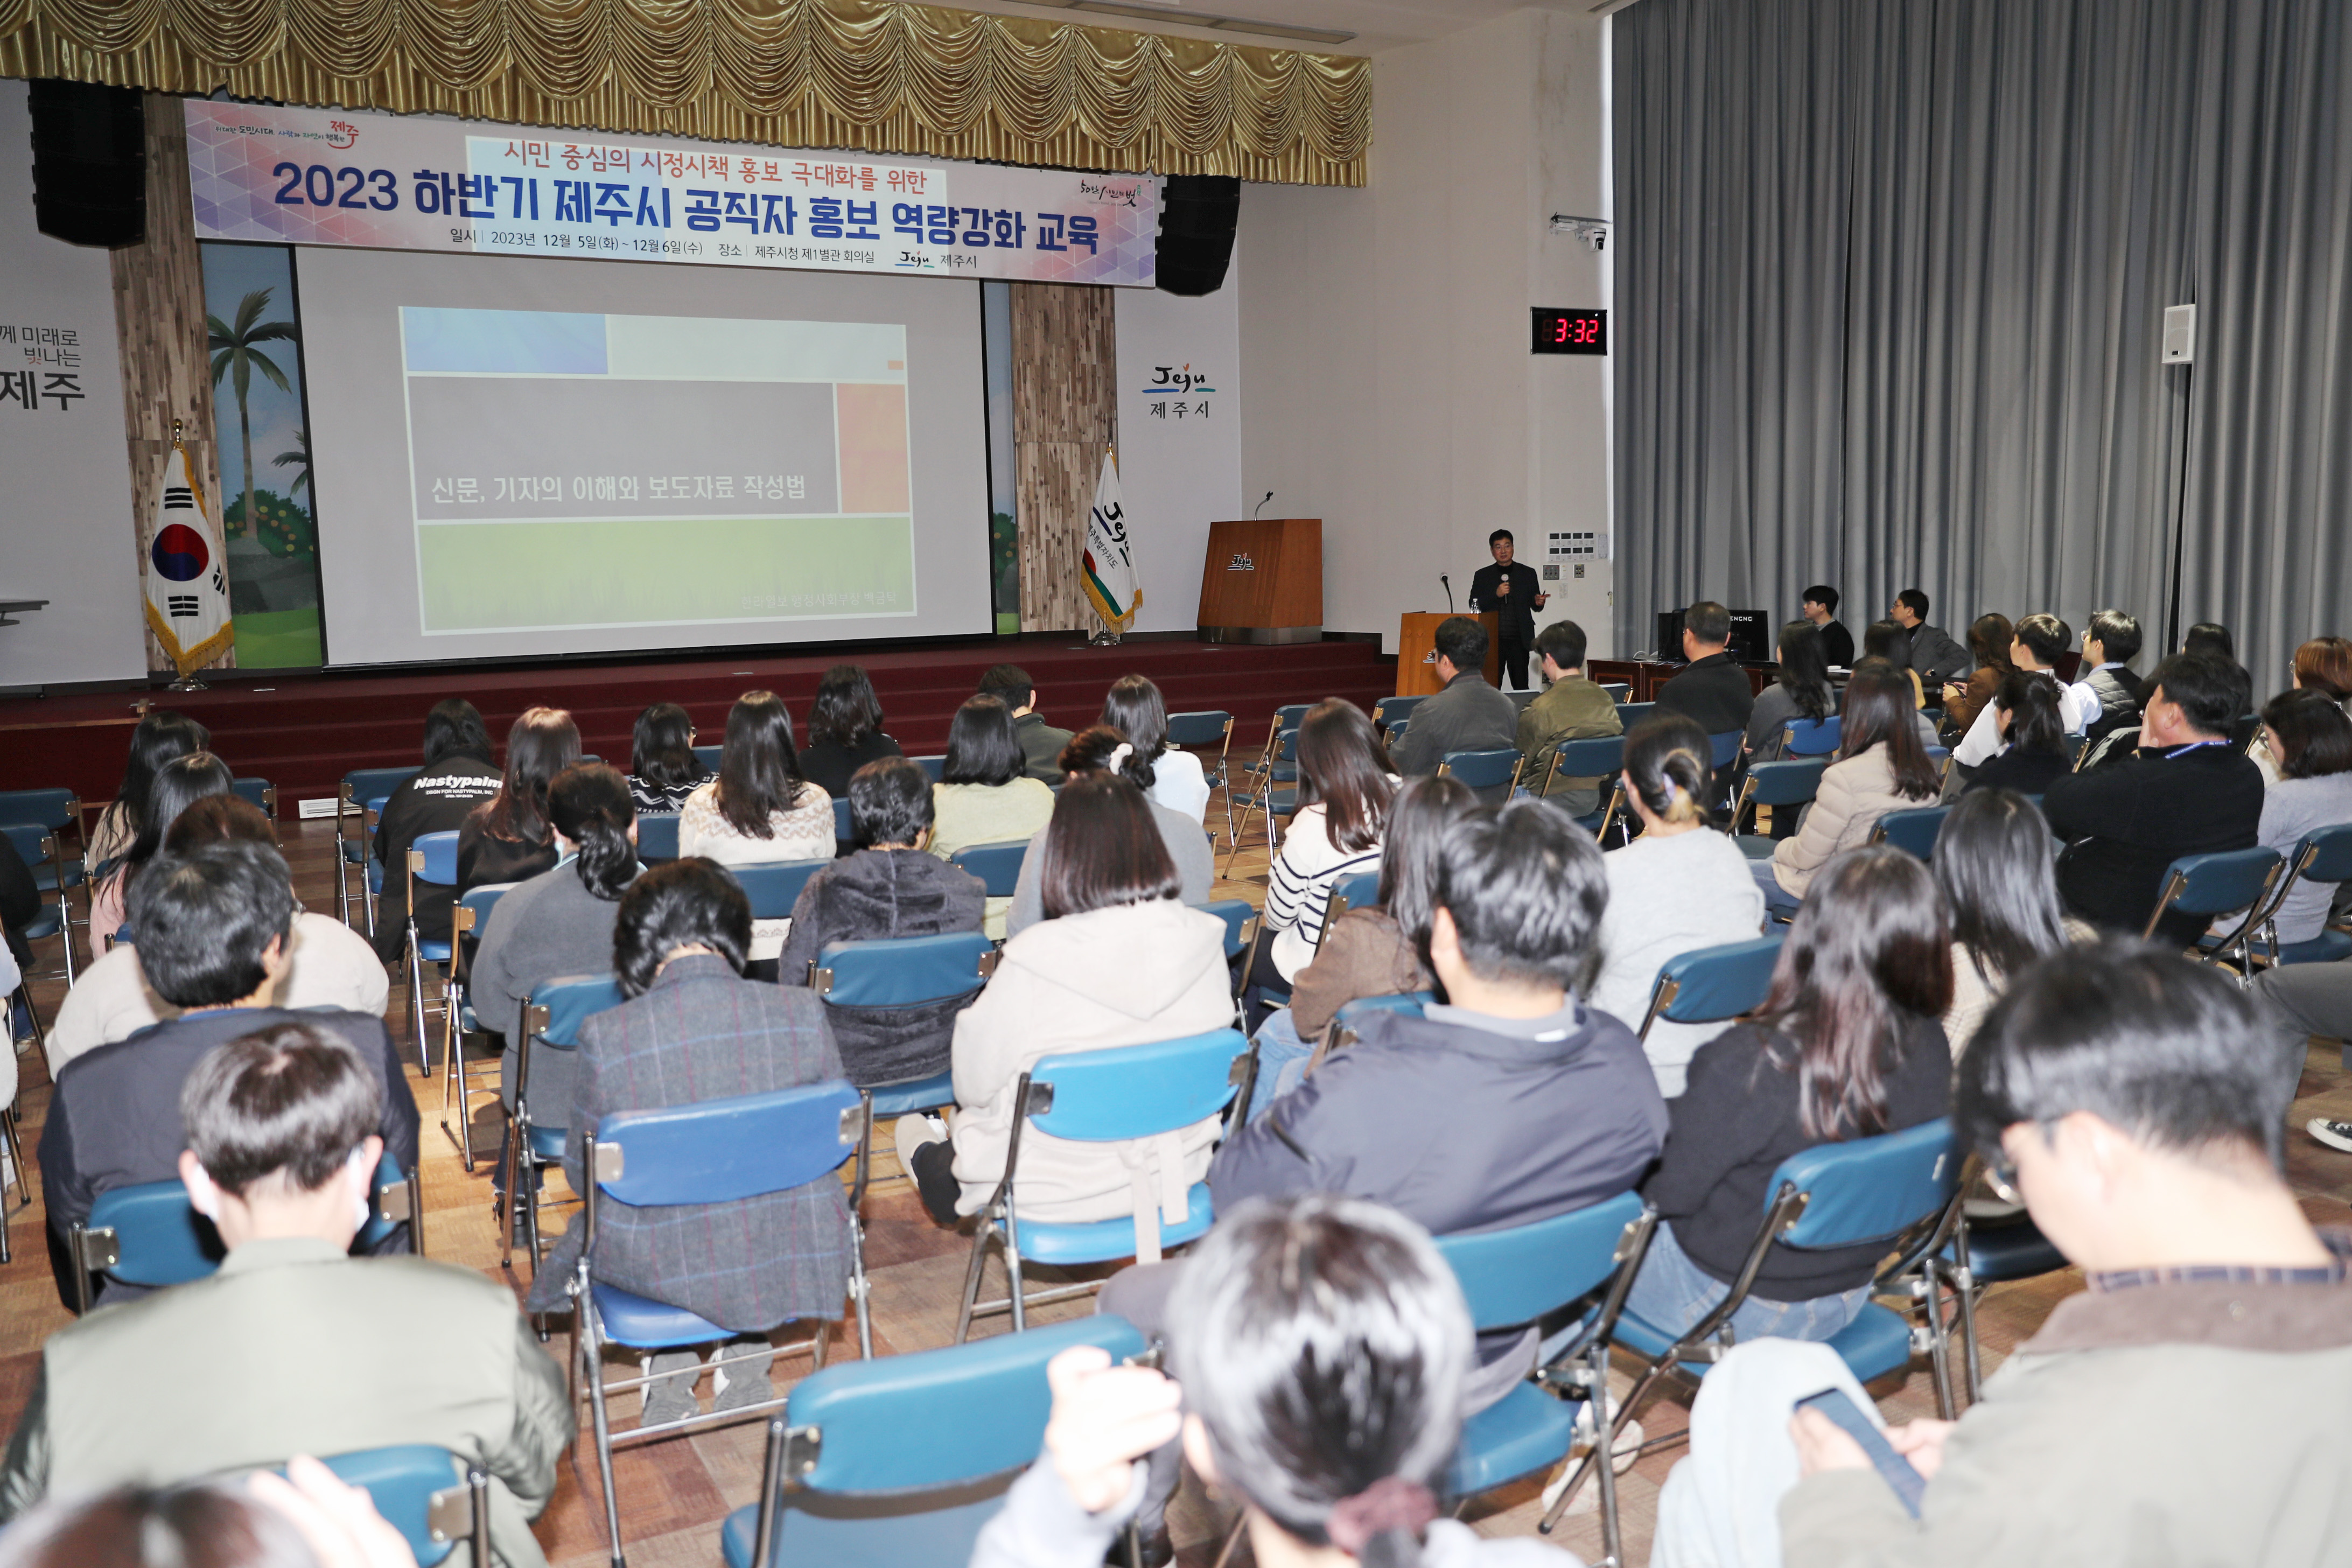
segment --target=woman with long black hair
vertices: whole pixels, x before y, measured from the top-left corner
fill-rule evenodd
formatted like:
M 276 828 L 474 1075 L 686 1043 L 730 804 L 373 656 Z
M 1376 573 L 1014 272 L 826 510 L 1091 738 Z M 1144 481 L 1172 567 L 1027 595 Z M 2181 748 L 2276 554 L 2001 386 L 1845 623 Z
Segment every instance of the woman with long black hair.
M 1964 1052 L 1991 1005 L 2007 987 L 2009 977 L 2072 942 L 2094 940 L 2092 928 L 2064 915 L 2055 882 L 2053 843 L 2046 822 L 2025 796 L 2011 789 L 1972 787 L 1953 807 L 1939 830 L 1932 858 L 1933 874 L 1952 923 L 1953 994 L 1943 1022 L 1948 1043 L 1955 1058 Z
M 546 821 L 551 781 L 580 760 L 581 743 L 578 729 L 567 710 L 540 706 L 525 710 L 509 729 L 504 771 L 497 795 L 473 808 L 460 828 L 457 847 L 458 897 L 476 887 L 519 881 L 547 870 L 559 858 Z
M 1307 966 L 1320 944 L 1331 887 L 1341 877 L 1378 868 L 1391 800 L 1399 784 L 1370 719 L 1353 702 L 1333 697 L 1317 704 L 1302 719 L 1296 750 L 1299 776 L 1297 811 L 1273 864 L 1262 922 L 1274 937 L 1261 951 L 1251 985 L 1287 991 L 1293 977 Z M 1250 1023 L 1262 1022 L 1262 1007 Z
M 187 806 L 208 796 L 230 793 L 233 777 L 227 764 L 210 752 L 199 750 L 172 759 L 155 770 L 141 816 L 141 829 L 108 875 L 91 885 L 90 945 L 94 956 L 102 956 L 111 946 L 115 933 L 124 923 L 130 884 L 160 849 L 172 824 Z
M 804 779 L 799 770 L 792 719 L 782 700 L 770 690 L 746 692 L 734 705 L 728 719 L 719 774 L 688 795 L 679 823 L 679 856 L 707 858 L 723 865 L 751 865 L 832 858 L 835 850 L 833 800 L 826 791 Z M 784 918 L 755 921 L 751 962 L 766 963 L 778 958 L 789 923 Z
M 1836 711 L 1837 699 L 1829 680 L 1824 641 L 1819 627 L 1807 619 L 1789 622 L 1780 631 L 1777 653 L 1775 683 L 1757 699 L 1746 731 L 1744 748 L 1750 761 L 1772 761 L 1781 757 L 1784 730 L 1794 720 L 1824 720 Z
M 832 799 L 847 796 L 852 776 L 866 763 L 903 754 L 900 743 L 884 731 L 885 714 L 867 672 L 856 664 L 839 664 L 826 670 L 822 679 L 809 714 L 809 742 L 798 756 L 803 777 L 824 789 Z
M 1129 675 L 1118 679 L 1108 690 L 1098 722 L 1119 731 L 1134 748 L 1122 771 L 1155 803 L 1187 816 L 1197 824 L 1203 822 L 1211 793 L 1200 758 L 1169 744 L 1167 712 L 1162 694 L 1154 682 L 1140 675 Z
M 2040 672 L 2012 670 L 1999 685 L 1992 699 L 1996 729 L 2003 742 L 2002 749 L 1980 765 L 1966 785 L 1966 793 L 2004 788 L 2023 795 L 2040 796 L 2055 780 L 2070 771 L 2073 763 L 2064 748 L 2064 725 L 2056 682 Z
M 125 771 L 113 800 L 108 805 L 90 831 L 86 847 L 88 869 L 93 880 L 109 872 L 147 825 L 146 807 L 156 773 L 171 761 L 209 748 L 210 734 L 206 726 L 188 715 L 169 710 L 152 710 L 142 717 L 131 736 Z
M 1804 899 L 1814 874 L 1837 853 L 1866 842 L 1879 817 L 1890 810 L 1932 803 L 1939 790 L 1938 774 L 1927 757 L 1912 698 L 1914 677 L 1882 658 L 1867 658 L 1857 667 L 1843 694 L 1839 759 L 1824 771 L 1812 803 L 1804 809 L 1796 837 L 1777 843 L 1771 858 L 1750 863 L 1769 910 L 1786 913 Z
M 697 732 L 687 709 L 674 702 L 656 702 L 646 707 L 639 715 L 633 731 L 629 784 L 635 809 L 642 814 L 680 813 L 691 794 L 713 775 L 692 749 Z

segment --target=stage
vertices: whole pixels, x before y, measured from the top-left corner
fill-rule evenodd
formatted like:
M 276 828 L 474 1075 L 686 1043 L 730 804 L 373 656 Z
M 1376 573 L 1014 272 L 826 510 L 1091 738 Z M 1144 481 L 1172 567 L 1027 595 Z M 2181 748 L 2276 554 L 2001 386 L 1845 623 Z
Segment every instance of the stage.
M 499 743 L 511 720 L 534 703 L 569 708 L 581 727 L 585 750 L 625 769 L 635 718 L 650 702 L 673 700 L 688 708 L 706 744 L 719 742 L 729 705 L 743 691 L 765 687 L 784 697 L 802 738 L 820 675 L 835 662 L 858 662 L 870 672 L 886 712 L 886 728 L 911 755 L 942 752 L 951 714 L 992 664 L 1017 662 L 1033 675 L 1040 711 L 1055 726 L 1076 730 L 1095 720 L 1107 687 L 1123 674 L 1142 673 L 1160 684 L 1171 711 L 1223 710 L 1236 715 L 1235 754 L 1260 745 L 1276 707 L 1341 695 L 1369 708 L 1395 687 L 1394 663 L 1368 640 L 1267 647 L 1152 639 L 1092 648 L 1070 632 L 908 648 L 845 647 L 837 652 L 773 656 L 741 653 L 693 661 L 573 662 L 344 674 L 224 676 L 206 692 L 118 689 L 0 701 L 0 789 L 69 786 L 90 806 L 113 796 L 141 704 L 187 711 L 212 729 L 214 748 L 240 776 L 263 777 L 278 786 L 280 814 L 291 817 L 300 799 L 332 795 L 348 770 L 419 763 L 422 719 L 435 702 L 454 695 L 474 701 Z

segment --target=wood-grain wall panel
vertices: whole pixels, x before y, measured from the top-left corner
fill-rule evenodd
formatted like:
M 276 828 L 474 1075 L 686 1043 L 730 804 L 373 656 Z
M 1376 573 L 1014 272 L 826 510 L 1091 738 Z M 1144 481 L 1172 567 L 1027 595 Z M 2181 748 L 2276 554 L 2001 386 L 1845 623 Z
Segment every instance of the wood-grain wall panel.
M 1106 286 L 1017 283 L 1011 284 L 1017 528 L 1023 630 L 1061 631 L 1097 626 L 1078 584 L 1086 521 L 1104 455 L 1116 442 L 1115 290 Z

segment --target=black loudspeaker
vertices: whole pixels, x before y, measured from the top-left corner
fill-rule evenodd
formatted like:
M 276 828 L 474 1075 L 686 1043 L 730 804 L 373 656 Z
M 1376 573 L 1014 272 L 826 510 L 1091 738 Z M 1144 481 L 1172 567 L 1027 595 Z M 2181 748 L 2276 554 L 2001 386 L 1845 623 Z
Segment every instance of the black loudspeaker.
M 141 91 L 43 78 L 29 83 L 36 221 L 41 233 L 75 244 L 117 247 L 140 243 L 143 237 L 145 212 L 144 102 Z
M 1168 176 L 1160 195 L 1160 225 L 1156 251 L 1156 284 L 1160 289 L 1181 296 L 1202 296 L 1220 289 L 1229 267 L 1238 215 L 1241 182 L 1234 176 Z

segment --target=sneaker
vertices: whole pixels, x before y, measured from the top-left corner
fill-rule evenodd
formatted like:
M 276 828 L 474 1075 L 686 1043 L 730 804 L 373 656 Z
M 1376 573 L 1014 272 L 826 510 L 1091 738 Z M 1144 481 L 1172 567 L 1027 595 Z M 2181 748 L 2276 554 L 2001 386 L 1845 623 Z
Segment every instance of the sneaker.
M 917 1113 L 901 1116 L 894 1125 L 893 1135 L 895 1152 L 902 1170 L 911 1178 L 915 1170 L 914 1158 L 918 1150 L 930 1144 L 947 1142 L 948 1131 L 944 1122 L 935 1116 Z
M 639 1424 L 644 1428 L 689 1418 L 701 1413 L 695 1388 L 703 1364 L 698 1352 L 689 1351 L 667 1352 L 639 1358 L 642 1373 L 658 1379 L 642 1392 L 643 1405 Z
M 738 1343 L 722 1346 L 719 1354 L 746 1358 L 713 1368 L 714 1391 L 711 1407 L 714 1413 L 753 1407 L 773 1400 L 776 1396 L 770 1372 L 773 1354 L 756 1359 L 748 1353 L 761 1347 L 749 1343 Z
M 2352 1121 L 2315 1118 L 2306 1124 L 2306 1131 L 2315 1141 L 2337 1150 L 2352 1153 Z

